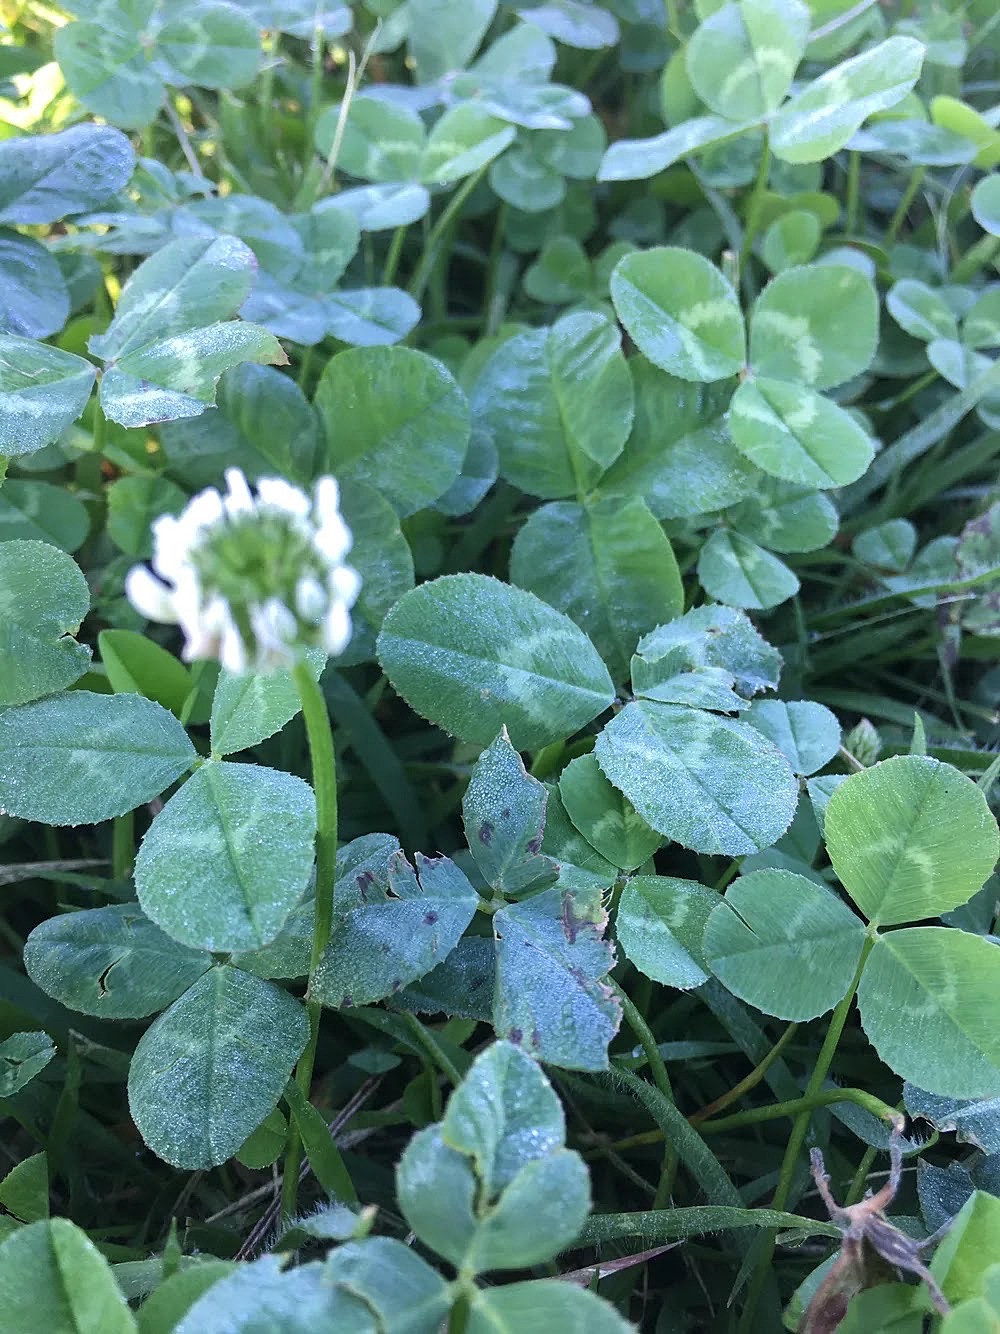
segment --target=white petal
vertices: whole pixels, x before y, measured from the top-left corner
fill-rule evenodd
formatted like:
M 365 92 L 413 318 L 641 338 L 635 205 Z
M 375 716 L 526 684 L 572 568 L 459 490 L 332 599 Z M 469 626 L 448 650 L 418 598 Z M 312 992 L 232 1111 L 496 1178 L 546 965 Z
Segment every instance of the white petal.
M 137 565 L 130 569 L 125 580 L 125 592 L 129 601 L 146 619 L 159 622 L 176 623 L 178 619 L 171 590 L 153 575 L 145 565 Z
M 326 611 L 328 600 L 327 595 L 320 581 L 310 574 L 300 578 L 297 583 L 295 593 L 296 608 L 300 616 L 314 624 L 320 620 Z
M 289 644 L 294 643 L 298 633 L 298 624 L 293 614 L 276 598 L 272 598 L 260 606 L 253 606 L 250 611 L 250 619 L 251 627 L 258 645 L 265 650 L 285 650 Z
M 339 496 L 339 487 L 337 481 L 329 476 L 323 476 L 316 481 L 314 491 L 315 510 L 318 526 L 322 527 L 326 523 L 340 515 Z
M 233 518 L 241 514 L 252 513 L 254 509 L 254 501 L 244 473 L 239 468 L 228 468 L 224 474 L 228 492 L 222 503 L 229 518 Z
M 330 572 L 328 583 L 331 593 L 334 598 L 343 602 L 348 608 L 354 605 L 361 590 L 362 584 L 362 579 L 360 575 L 352 566 L 340 565 Z
M 192 498 L 178 520 L 183 532 L 184 537 L 189 546 L 199 540 L 204 530 L 217 524 L 225 516 L 225 509 L 219 492 L 213 488 L 207 488 Z
M 340 601 L 331 606 L 324 623 L 323 632 L 323 644 L 332 656 L 337 656 L 345 650 L 351 638 L 352 628 L 350 617 L 346 606 Z
M 155 571 L 166 579 L 175 580 L 177 573 L 189 560 L 190 541 L 187 532 L 175 516 L 167 514 L 158 517 L 151 525 L 151 533 L 153 540 L 153 554 L 151 563 Z
M 184 601 L 181 608 L 182 616 L 181 623 L 185 631 L 186 639 L 183 656 L 186 661 L 219 657 L 223 632 L 230 623 L 229 611 L 225 601 L 216 595 L 203 607 L 199 598 Z
M 231 617 L 227 615 L 228 623 L 222 632 L 219 653 L 219 660 L 224 669 L 235 674 L 239 674 L 247 671 L 248 663 L 246 649 L 241 635 Z
M 310 502 L 308 496 L 298 488 L 281 478 L 261 478 L 256 485 L 260 503 L 285 512 L 299 519 L 308 519 L 310 512 Z

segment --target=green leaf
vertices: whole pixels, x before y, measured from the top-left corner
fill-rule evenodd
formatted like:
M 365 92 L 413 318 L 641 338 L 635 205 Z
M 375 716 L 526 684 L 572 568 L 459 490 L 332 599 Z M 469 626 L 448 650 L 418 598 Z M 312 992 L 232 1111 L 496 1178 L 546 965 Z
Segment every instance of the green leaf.
M 0 456 L 15 457 L 31 453 L 55 441 L 81 414 L 90 396 L 97 369 L 83 358 L 41 343 L 0 333 Z
M 935 1253 L 930 1269 L 949 1302 L 956 1303 L 983 1296 L 988 1287 L 994 1296 L 998 1295 L 997 1256 L 1000 1252 L 1000 1199 L 984 1190 L 977 1190 L 965 1202 L 953 1220 Z M 994 1306 L 994 1315 L 999 1314 Z
M 3 332 L 27 338 L 45 339 L 63 329 L 70 312 L 70 297 L 60 266 L 53 254 L 35 239 L 0 228 L 0 328 Z
M 420 306 L 409 294 L 396 287 L 371 287 L 331 293 L 323 300 L 327 335 L 356 346 L 375 346 L 395 343 L 406 337 L 418 324 L 421 314 Z
M 708 260 L 693 251 L 672 247 L 656 247 L 624 256 L 613 269 L 609 286 L 618 317 L 641 352 L 654 364 L 686 381 L 709 382 L 735 375 L 745 364 L 745 330 L 738 299 L 729 281 Z
M 194 687 L 192 674 L 172 655 L 155 642 L 135 632 L 123 630 L 103 630 L 98 637 L 99 650 L 112 687 L 116 693 L 134 692 L 156 701 L 180 718 L 186 701 Z
M 622 353 L 620 332 L 607 318 L 595 313 L 581 312 L 565 316 L 551 327 L 520 334 L 506 341 L 493 355 L 476 382 L 472 397 L 473 412 L 497 447 L 502 475 L 523 491 L 549 499 L 589 491 L 623 450 L 633 420 L 633 391 L 628 366 Z
M 518 144 L 493 162 L 489 175 L 489 183 L 493 191 L 502 201 L 523 212 L 538 213 L 553 210 L 562 202 L 566 192 L 565 180 L 560 173 L 539 160 L 532 151 L 530 144 Z
M 0 1302 L 8 1328 L 23 1334 L 53 1334 L 57 1331 L 77 1331 L 82 1334 L 135 1334 L 137 1325 L 114 1278 L 111 1267 L 82 1230 L 66 1219 L 59 1218 L 32 1223 L 17 1230 L 0 1245 Z
M 807 264 L 817 252 L 822 236 L 822 224 L 815 213 L 807 209 L 790 209 L 774 221 L 767 229 L 761 241 L 761 255 L 771 272 L 777 273 L 798 265 Z
M 1000 1096 L 1000 1039 L 991 1006 L 1000 986 L 1000 948 L 987 938 L 944 927 L 918 927 L 894 931 L 878 938 L 862 975 L 857 995 L 864 1029 L 880 1057 L 895 1073 L 932 1093 L 952 1098 L 983 1098 Z
M 418 82 L 431 83 L 445 75 L 464 68 L 475 54 L 497 11 L 497 0 L 469 0 L 457 8 L 450 0 L 410 0 L 409 49 L 415 63 Z
M 105 695 L 76 690 L 0 712 L 0 807 L 8 814 L 56 825 L 95 824 L 122 814 L 154 798 L 190 767 L 196 753 L 181 724 L 162 706 L 133 694 Z
M 375 658 L 377 636 L 386 615 L 397 600 L 414 586 L 414 564 L 409 544 L 401 529 L 399 517 L 389 502 L 372 487 L 364 483 L 349 481 L 341 484 L 341 510 L 354 538 L 348 560 L 362 578 L 361 592 L 351 612 L 352 635 L 346 650 L 336 659 L 339 669 Z
M 711 110 L 731 120 L 760 119 L 776 109 L 787 94 L 808 41 L 811 13 L 802 0 L 744 0 L 740 3 L 728 3 L 715 10 L 696 30 L 685 49 L 687 70 L 694 91 Z
M 729 511 L 728 518 L 736 530 L 771 550 L 784 553 L 813 551 L 828 545 L 837 533 L 839 519 L 836 508 L 828 496 L 805 487 L 761 477 L 756 493 Z
M 622 870 L 633 871 L 649 859 L 663 843 L 662 836 L 648 826 L 622 794 L 614 788 L 602 772 L 594 755 L 590 753 L 576 758 L 564 769 L 559 781 L 559 794 L 566 812 L 575 826 L 603 857 Z
M 699 580 L 709 596 L 722 603 L 739 608 L 762 609 L 773 607 L 795 595 L 800 587 L 798 578 L 784 562 L 742 534 L 725 528 L 719 528 L 710 537 L 700 551 L 697 568 Z
M 303 485 L 313 478 L 320 450 L 320 433 L 317 415 L 294 380 L 269 366 L 246 363 L 227 371 L 219 381 L 216 412 L 165 424 L 159 433 L 170 471 L 190 488 L 216 484 L 227 466 L 239 466 L 251 481 L 277 473 Z
M 309 785 L 296 776 L 260 766 L 210 760 L 204 763 L 156 815 L 140 847 L 135 866 L 136 892 L 143 909 L 153 922 L 183 944 L 217 953 L 257 949 L 273 941 L 303 894 L 312 870 L 316 820 L 315 801 Z
M 572 1330 L 577 1334 L 624 1334 L 633 1327 L 621 1317 L 613 1306 L 595 1293 L 555 1279 L 542 1279 L 477 1290 L 472 1302 L 466 1327 L 467 1334 L 522 1334 L 534 1323 L 538 1330 L 559 1329 Z
M 539 1065 L 511 1042 L 497 1041 L 476 1058 L 466 1075 L 450 1097 L 441 1130 L 444 1143 L 473 1160 L 475 1171 L 488 1197 L 493 1198 L 509 1186 L 523 1167 L 564 1148 L 566 1136 L 565 1117 L 559 1099 Z
M 902 279 L 895 284 L 886 295 L 886 307 L 902 329 L 914 337 L 928 342 L 938 338 L 957 339 L 958 329 L 955 315 L 941 294 L 917 279 Z
M 595 753 L 604 773 L 627 797 L 649 825 L 667 837 L 699 852 L 735 856 L 757 852 L 772 845 L 789 828 L 797 803 L 798 785 L 786 760 L 777 749 L 747 723 L 674 704 L 634 700 L 611 721 L 597 739 Z
M 750 365 L 755 375 L 805 384 L 821 389 L 838 385 L 867 369 L 874 357 L 878 339 L 878 298 L 872 280 L 855 268 L 829 263 L 790 268 L 772 279 L 755 302 L 750 319 Z
M 55 1047 L 51 1038 L 45 1032 L 21 1032 L 13 1034 L 0 1043 L 0 1098 L 7 1099 L 14 1095 L 46 1067 L 55 1055 Z
M 211 718 L 211 743 L 213 756 L 222 756 L 250 749 L 276 733 L 301 710 L 301 700 L 290 670 L 280 670 L 267 674 L 235 674 L 224 671 L 220 673 L 212 703 Z M 317 680 L 323 671 L 327 658 L 323 650 L 307 650 L 306 660 Z
M 810 701 L 759 700 L 752 703 L 744 716 L 747 721 L 771 741 L 782 752 L 797 775 L 808 776 L 822 768 L 837 754 L 841 739 L 840 726 L 834 714 L 823 705 Z
M 554 503 L 538 508 L 520 530 L 513 545 L 510 567 L 512 580 L 571 617 L 588 634 L 609 667 L 614 681 L 627 677 L 629 661 L 641 636 L 657 625 L 671 620 L 683 611 L 683 587 L 671 543 L 641 498 L 598 500 L 585 505 L 568 502 Z
M 21 540 L 43 541 L 70 553 L 76 551 L 86 539 L 90 526 L 90 517 L 82 501 L 74 493 L 46 482 L 11 478 L 5 481 L 0 492 L 0 541 Z
M 493 916 L 497 963 L 493 1026 L 499 1034 L 543 1061 L 569 1069 L 597 1070 L 608 1068 L 607 1048 L 619 1025 L 621 1012 L 616 996 L 604 980 L 614 962 L 614 951 L 604 937 L 608 919 L 600 886 L 549 888 L 519 903 L 507 905 Z
M 727 142 L 754 128 L 754 122 L 737 123 L 720 116 L 697 116 L 682 122 L 660 135 L 642 139 L 623 139 L 609 145 L 596 177 L 600 182 L 645 179 L 651 177 L 698 150 Z
M 124 286 L 113 320 L 106 333 L 91 337 L 87 348 L 107 364 L 101 384 L 101 404 L 109 419 L 129 427 L 182 417 L 198 416 L 215 401 L 215 389 L 222 372 L 244 361 L 283 363 L 288 360 L 274 336 L 256 326 L 231 320 L 250 292 L 256 265 L 253 252 L 235 237 L 178 237 L 142 263 Z
M 286 1268 L 288 1258 L 268 1255 L 254 1262 L 236 1265 L 229 1276 L 214 1282 L 171 1329 L 170 1334 L 201 1334 L 218 1329 L 250 1330 L 255 1329 L 280 1330 L 282 1334 L 314 1334 L 318 1331 L 342 1331 L 346 1334 L 376 1334 L 377 1328 L 370 1306 L 361 1298 L 355 1296 L 345 1287 L 335 1286 L 327 1279 L 324 1264 L 311 1262 L 292 1269 Z
M 671 877 L 639 875 L 631 878 L 622 892 L 616 916 L 616 937 L 624 953 L 640 972 L 664 985 L 684 989 L 700 986 L 709 976 L 702 946 L 705 927 L 709 916 L 719 902 L 718 895 L 697 882 Z
M 521 759 L 504 730 L 481 755 L 475 765 L 462 804 L 466 840 L 478 867 L 488 885 L 509 895 L 518 894 L 531 887 L 553 882 L 559 870 L 550 858 L 539 855 L 544 830 L 547 794 L 543 784 L 527 774 Z
M 34 134 L 0 141 L 0 224 L 51 224 L 70 214 L 87 212 L 103 205 L 129 182 L 135 163 L 135 156 L 131 143 L 125 135 L 109 126 L 83 124 L 52 134 Z
M 917 532 L 912 523 L 904 519 L 894 519 L 865 530 L 856 536 L 852 545 L 853 554 L 861 561 L 893 573 L 902 573 L 912 561 L 916 548 Z
M 155 118 L 163 102 L 165 87 L 160 77 L 148 61 L 141 33 L 126 21 L 118 27 L 92 21 L 70 23 L 56 30 L 54 40 L 55 56 L 69 89 L 80 103 L 90 111 L 125 130 L 142 129 Z
M 546 819 L 542 850 L 559 862 L 562 874 L 568 875 L 567 866 L 572 867 L 574 883 L 587 883 L 586 877 L 591 875 L 601 888 L 609 888 L 618 877 L 619 869 L 601 855 L 573 824 L 565 810 L 557 786 L 546 782 L 547 796 Z
M 276 1105 L 293 1067 L 306 1044 L 309 1028 L 305 1010 L 288 993 L 237 968 L 223 965 L 211 968 L 148 1028 L 133 1055 L 128 1084 L 129 1104 L 133 1120 L 149 1147 L 169 1164 L 189 1170 L 205 1169 L 227 1161 Z
M 305 1097 L 294 1080 L 289 1080 L 284 1093 L 284 1097 L 300 1135 L 312 1171 L 323 1190 L 333 1199 L 357 1204 L 357 1194 L 333 1137 L 324 1117 Z
M 844 146 L 867 117 L 895 105 L 913 88 L 920 74 L 924 53 L 924 46 L 913 38 L 894 36 L 827 70 L 784 104 L 770 123 L 771 149 L 780 160 L 791 163 L 817 162 L 831 156 Z
M 808 1021 L 831 1009 L 848 993 L 865 943 L 865 926 L 831 891 L 796 873 L 766 868 L 739 878 L 728 890 L 709 918 L 704 937 L 704 952 L 710 968 L 728 989 L 747 1003 L 785 1020 Z
M 144 1301 L 137 1314 L 139 1334 L 173 1334 L 190 1308 L 209 1288 L 233 1272 L 237 1267 L 234 1262 L 205 1257 L 200 1259 L 198 1263 L 182 1268 L 160 1283 Z
M 485 746 L 506 724 L 513 745 L 519 750 L 539 747 L 562 739 L 583 727 L 612 703 L 615 691 L 608 672 L 589 639 L 571 620 L 526 592 L 481 574 L 446 575 L 405 594 L 385 618 L 378 642 L 379 661 L 393 685 L 414 710 L 463 740 Z
M 505 150 L 515 140 L 516 130 L 474 103 L 462 102 L 449 108 L 435 123 L 428 137 L 421 164 L 421 179 L 428 185 L 449 185 L 480 170 Z
M 641 641 L 632 662 L 632 683 L 635 694 L 668 703 L 691 704 L 726 712 L 744 709 L 745 701 L 761 691 L 776 689 L 782 668 L 781 655 L 764 640 L 741 610 L 706 604 L 654 630 Z
M 420 179 L 426 136 L 421 118 L 411 109 L 371 96 L 362 95 L 353 99 L 346 119 L 338 156 L 338 165 L 350 175 L 373 182 L 390 183 Z M 326 109 L 316 122 L 315 145 L 322 156 L 327 157 L 332 149 L 342 108 L 338 105 Z
M 992 872 L 1000 852 L 1000 832 L 985 797 L 973 781 L 949 765 L 926 756 L 896 756 L 850 776 L 830 799 L 825 818 L 825 835 L 829 856 L 840 881 L 862 912 L 876 925 L 905 923 L 939 915 L 968 901 Z
M 407 1244 L 390 1237 L 368 1237 L 358 1241 L 350 1241 L 330 1251 L 326 1259 L 325 1280 L 339 1290 L 346 1290 L 363 1301 L 379 1320 L 378 1329 L 387 1331 L 406 1330 L 408 1334 L 437 1334 L 446 1318 L 451 1300 L 449 1289 L 443 1278 Z
M 232 5 L 208 3 L 200 0 L 199 4 L 168 13 L 167 20 L 157 34 L 157 50 L 181 77 L 170 81 L 212 89 L 235 89 L 251 83 L 257 75 L 260 63 L 260 39 L 256 24 Z
M 71 685 L 87 670 L 91 655 L 89 649 L 73 639 L 90 606 L 89 588 L 78 566 L 67 554 L 43 542 L 14 540 L 0 543 L 0 706 L 23 704 Z
M 762 470 L 784 480 L 822 489 L 849 484 L 863 475 L 875 454 L 871 438 L 847 411 L 809 388 L 783 380 L 756 378 L 742 382 L 731 401 L 729 425 L 733 443 Z
M 326 431 L 329 467 L 342 480 L 366 482 L 380 492 L 403 517 L 427 506 L 444 493 L 459 474 L 470 437 L 470 411 L 464 394 L 443 364 L 415 349 L 396 347 L 367 347 L 344 350 L 327 363 L 314 398 Z
M 728 385 L 698 385 L 666 374 L 640 356 L 629 360 L 635 389 L 635 423 L 624 450 L 600 482 L 601 496 L 641 497 L 657 519 L 684 518 L 713 512 L 737 503 L 758 484 L 759 474 L 734 446 L 725 423 L 732 394 Z
M 34 1223 L 50 1217 L 50 1185 L 47 1155 L 44 1151 L 20 1160 L 0 1182 L 0 1203 L 8 1213 L 10 1222 L 16 1219 L 23 1223 Z M 14 1035 L 19 1037 L 30 1036 L 33 1040 L 46 1035 Z
M 116 546 L 127 555 L 139 558 L 149 558 L 153 552 L 152 524 L 162 514 L 180 515 L 190 498 L 185 491 L 163 476 L 126 475 L 115 480 L 107 490 L 107 533 Z
M 338 854 L 337 881 L 332 938 L 312 978 L 311 994 L 325 1005 L 338 1008 L 368 1004 L 391 995 L 432 970 L 457 944 L 476 911 L 480 899 L 462 871 L 447 857 L 427 858 L 417 853 L 414 871 L 401 851 L 391 851 L 395 841 L 384 835 L 371 835 L 356 840 Z
M 34 983 L 70 1009 L 111 1019 L 142 1018 L 166 1008 L 207 970 L 212 960 L 203 952 L 189 949 L 167 936 L 144 915 L 136 903 L 127 903 L 59 915 L 44 921 L 32 931 L 24 947 L 24 964 Z
M 994 173 L 981 179 L 974 188 L 971 198 L 971 207 L 975 219 L 983 230 L 993 235 L 1000 236 L 1000 173 Z

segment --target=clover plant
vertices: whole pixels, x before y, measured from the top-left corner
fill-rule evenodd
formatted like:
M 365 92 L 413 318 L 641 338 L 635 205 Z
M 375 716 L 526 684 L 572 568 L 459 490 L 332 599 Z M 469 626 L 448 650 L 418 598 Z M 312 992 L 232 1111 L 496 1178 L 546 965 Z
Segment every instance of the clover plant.
M 0 1060 L 0 1328 L 24 1334 L 202 1334 L 252 1330 L 366 1332 L 884 1330 L 977 1334 L 1000 1322 L 1000 941 L 998 937 L 1000 620 L 1000 29 L 992 0 L 351 0 L 0 0 Z

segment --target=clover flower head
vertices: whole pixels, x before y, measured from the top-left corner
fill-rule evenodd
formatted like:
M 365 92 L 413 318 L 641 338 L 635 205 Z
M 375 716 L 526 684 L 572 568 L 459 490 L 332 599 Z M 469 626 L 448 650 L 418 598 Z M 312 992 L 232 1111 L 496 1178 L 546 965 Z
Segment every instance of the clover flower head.
M 311 496 L 281 478 L 259 479 L 254 496 L 242 471 L 234 468 L 225 471 L 226 493 L 209 488 L 194 496 L 180 516 L 163 515 L 154 522 L 152 568 L 133 566 L 126 579 L 126 593 L 133 606 L 149 620 L 178 624 L 185 635 L 184 659 L 217 658 L 229 672 L 267 672 L 292 666 L 306 647 L 322 647 L 333 657 L 343 652 L 351 637 L 350 611 L 362 587 L 359 574 L 343 561 L 352 546 L 352 536 L 339 510 L 339 488 L 332 477 L 319 478 Z

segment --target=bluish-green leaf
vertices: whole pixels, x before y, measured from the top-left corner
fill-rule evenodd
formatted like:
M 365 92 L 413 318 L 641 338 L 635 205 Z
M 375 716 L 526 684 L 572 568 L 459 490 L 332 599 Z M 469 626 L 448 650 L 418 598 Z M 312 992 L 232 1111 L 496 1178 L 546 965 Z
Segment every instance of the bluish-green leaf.
M 128 1077 L 129 1105 L 134 1122 L 150 1148 L 172 1165 L 190 1170 L 205 1169 L 227 1161 L 275 1106 L 294 1065 L 305 1046 L 310 1029 L 304 1008 L 288 993 L 237 968 L 221 964 L 209 970 L 149 1027 L 137 1045 Z
M 697 882 L 671 877 L 638 875 L 631 878 L 622 892 L 616 916 L 616 937 L 624 953 L 640 972 L 664 985 L 684 989 L 700 986 L 710 977 L 702 945 L 707 918 L 719 903 L 718 895 Z
M 797 775 L 808 776 L 822 768 L 837 754 L 841 737 L 840 726 L 834 714 L 822 705 L 811 701 L 757 700 L 744 715 L 746 721 L 750 723 L 778 747 Z
M 148 920 L 136 903 L 127 903 L 73 912 L 49 918 L 32 931 L 24 947 L 24 963 L 30 977 L 47 993 L 71 1009 L 112 1019 L 135 1019 L 159 1012 L 189 988 L 211 965 L 210 955 L 179 944 Z
M 611 294 L 618 316 L 637 346 L 651 362 L 681 379 L 707 383 L 737 374 L 745 364 L 745 329 L 738 298 L 730 283 L 716 267 L 696 252 L 674 247 L 656 247 L 624 256 L 611 275 Z
M 568 886 L 553 888 L 500 910 L 492 917 L 498 958 L 493 1022 L 498 1034 L 541 1060 L 564 1068 L 591 1070 L 607 1068 L 607 1048 L 620 1023 L 620 1005 L 605 978 L 614 963 L 614 951 L 604 937 L 608 919 L 600 887 L 575 888 Z
M 758 119 L 774 111 L 787 94 L 808 40 L 811 15 L 803 0 L 744 0 L 740 3 L 729 2 L 716 9 L 699 25 L 686 47 L 686 66 L 694 91 L 711 110 L 731 120 Z
M 633 416 L 633 389 L 618 330 L 602 315 L 581 312 L 564 316 L 554 326 L 519 334 L 503 343 L 484 368 L 471 395 L 476 422 L 482 422 L 498 450 L 502 475 L 524 491 L 547 498 L 575 495 L 592 488 L 621 452 L 631 428 Z
M 419 350 L 397 347 L 365 347 L 346 350 L 328 361 L 314 397 L 326 430 L 329 467 L 341 479 L 366 482 L 387 498 L 401 516 L 409 515 L 435 501 L 458 476 L 469 440 L 470 414 L 466 397 L 444 365 Z
M 81 414 L 90 396 L 96 374 L 96 368 L 83 358 L 33 340 L 0 334 L 0 456 L 15 457 L 33 452 L 55 441 Z
M 741 533 L 719 527 L 702 547 L 698 561 L 698 576 L 707 594 L 719 602 L 736 607 L 760 610 L 775 606 L 796 594 L 800 586 L 797 576 L 783 561 Z
M 378 640 L 379 660 L 394 686 L 415 711 L 464 740 L 486 746 L 505 724 L 516 749 L 534 748 L 565 737 L 584 726 L 612 703 L 614 691 L 610 676 L 591 642 L 571 620 L 530 594 L 483 575 L 469 573 L 440 578 L 405 594 L 387 616 Z
M 527 773 L 504 729 L 477 761 L 463 800 L 463 817 L 467 843 L 487 884 L 508 894 L 518 894 L 535 884 L 539 887 L 556 879 L 558 868 L 550 858 L 539 855 L 544 831 L 547 793 L 544 785 Z
M 9 814 L 57 825 L 93 824 L 116 817 L 154 798 L 185 772 L 195 759 L 195 750 L 180 723 L 162 706 L 134 694 L 104 695 L 79 690 L 61 694 L 0 712 L 0 808 Z
M 789 268 L 775 277 L 756 300 L 750 318 L 750 365 L 757 376 L 802 383 L 822 390 L 842 383 L 867 369 L 875 354 L 878 337 L 878 298 L 873 283 L 865 274 L 845 265 L 826 263 Z
M 952 1098 L 993 1098 L 1000 1095 L 1000 1034 L 993 1019 L 993 1001 L 1000 987 L 1000 946 L 987 938 L 944 927 L 917 927 L 881 934 L 866 964 L 858 990 L 858 1001 L 865 1031 L 882 1060 L 901 1077 L 934 1094 Z
M 864 474 L 874 455 L 873 443 L 865 431 L 847 411 L 808 387 L 785 380 L 759 377 L 742 382 L 732 400 L 729 422 L 733 443 L 759 468 L 777 478 L 822 489 L 850 484 Z
M 775 843 L 791 823 L 798 797 L 798 785 L 785 758 L 762 734 L 743 722 L 679 705 L 637 700 L 627 705 L 599 735 L 594 751 L 606 776 L 626 795 L 646 822 L 665 836 L 699 852 L 737 856 L 759 851 Z
M 90 650 L 73 639 L 90 606 L 90 593 L 83 574 L 69 555 L 55 547 L 40 541 L 15 540 L 0 543 L 0 706 L 22 704 L 67 687 L 85 672 L 90 660 Z
M 461 870 L 448 857 L 426 858 L 417 853 L 415 871 L 387 835 L 370 835 L 356 840 L 338 854 L 333 935 L 313 978 L 312 994 L 328 1006 L 341 1007 L 368 1004 L 390 995 L 431 971 L 455 946 L 475 913 L 479 897 Z
M 592 752 L 572 760 L 563 771 L 559 781 L 559 793 L 565 810 L 575 826 L 602 856 L 621 870 L 633 871 L 649 859 L 663 843 L 662 836 L 650 828 L 636 812 L 629 801 L 604 776 Z
M 37 1221 L 15 1231 L 0 1247 L 0 1306 L 7 1329 L 22 1334 L 69 1331 L 94 1334 L 135 1334 L 137 1324 L 117 1284 L 110 1265 L 84 1231 L 66 1218 Z
M 296 776 L 261 766 L 210 760 L 201 766 L 155 817 L 140 847 L 135 868 L 136 893 L 146 915 L 176 940 L 196 948 L 217 952 L 259 949 L 273 940 L 302 896 L 312 870 L 316 804 L 310 786 Z
M 775 869 L 756 870 L 734 882 L 708 920 L 704 938 L 704 953 L 710 968 L 730 991 L 758 1009 L 786 1020 L 807 1021 L 833 1008 L 849 990 L 865 941 L 865 924 L 829 891 L 801 875 Z
M 109 126 L 81 124 L 53 134 L 35 134 L 9 138 L 0 144 L 0 223 L 27 224 L 49 224 L 71 214 L 86 212 L 100 207 L 126 185 L 133 171 L 135 156 L 131 143 L 125 135 Z
M 52 1039 L 45 1032 L 18 1032 L 12 1034 L 0 1043 L 0 1098 L 6 1099 L 12 1097 L 46 1067 L 56 1054 Z
M 682 613 L 685 595 L 671 544 L 642 498 L 598 500 L 586 505 L 570 502 L 553 503 L 537 509 L 517 534 L 511 554 L 511 580 L 571 617 L 591 638 L 617 682 L 625 678 L 632 653 L 643 634 Z

